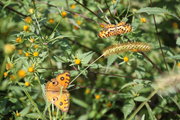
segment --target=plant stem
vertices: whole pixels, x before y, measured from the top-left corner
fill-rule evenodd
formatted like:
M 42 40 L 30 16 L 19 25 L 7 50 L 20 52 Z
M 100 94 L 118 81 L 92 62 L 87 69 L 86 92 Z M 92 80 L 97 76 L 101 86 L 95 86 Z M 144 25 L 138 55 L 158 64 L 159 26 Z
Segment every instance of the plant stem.
M 158 92 L 158 89 L 156 89 L 148 96 L 147 100 L 140 104 L 138 107 L 131 115 L 127 120 L 132 120 L 135 116 L 142 108 L 154 95 Z
M 23 88 L 23 90 L 26 95 L 32 104 L 35 108 L 36 110 L 39 114 L 43 120 L 47 120 L 46 119 L 39 110 L 38 106 L 37 105 L 32 98 L 28 92 L 28 91 Z M 20 86 L 20 85 L 19 84 L 19 86 Z
M 0 82 L 2 80 L 4 71 L 5 69 L 6 61 L 8 56 L 6 54 L 5 57 L 1 67 L 0 78 Z

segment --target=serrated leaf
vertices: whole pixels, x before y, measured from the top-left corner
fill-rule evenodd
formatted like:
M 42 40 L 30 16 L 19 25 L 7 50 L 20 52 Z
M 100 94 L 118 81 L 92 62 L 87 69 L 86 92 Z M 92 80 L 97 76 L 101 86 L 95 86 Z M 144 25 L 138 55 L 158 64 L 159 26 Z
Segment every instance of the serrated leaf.
M 133 100 L 131 100 L 123 106 L 122 111 L 124 115 L 124 119 L 126 119 L 129 114 L 131 113 L 135 106 L 135 104 Z
M 29 112 L 30 108 L 29 106 L 27 107 L 26 107 L 19 113 L 23 116 L 24 116 Z
M 92 57 L 94 53 L 90 52 L 88 52 L 88 54 L 83 55 L 84 57 L 82 60 L 82 64 L 88 64 Z
M 29 118 L 38 119 L 42 117 L 37 113 L 31 113 L 24 115 Z
M 157 14 L 161 15 L 159 14 L 167 14 L 177 18 L 179 21 L 180 19 L 180 18 L 174 14 L 173 14 L 166 9 L 157 7 L 144 7 L 146 8 L 142 8 L 135 12 L 138 13 L 146 13 L 150 15 L 154 14 L 158 15 Z
M 117 55 L 112 55 L 108 57 L 107 62 L 107 66 L 111 66 L 113 62 L 117 59 Z
M 176 44 L 180 46 L 180 37 L 178 37 L 176 41 Z
M 156 120 L 156 118 L 153 114 L 153 112 L 148 103 L 145 104 L 148 111 L 149 116 L 150 120 Z
M 50 39 L 54 38 L 55 34 L 55 32 L 53 32 L 49 37 Z
M 139 97 L 135 97 L 134 100 L 139 102 L 143 102 L 148 100 L 148 99 L 142 96 L 137 96 Z
M 177 59 L 175 60 L 180 60 L 180 55 L 177 55 L 168 57 L 168 58 Z
M 169 13 L 169 11 L 165 9 L 156 7 L 144 7 L 146 8 L 142 8 L 135 12 L 138 13 L 144 13 L 144 12 L 150 15 L 153 14 L 162 14 Z
M 119 93 L 117 96 L 122 99 L 128 99 L 133 97 L 133 95 L 129 93 Z

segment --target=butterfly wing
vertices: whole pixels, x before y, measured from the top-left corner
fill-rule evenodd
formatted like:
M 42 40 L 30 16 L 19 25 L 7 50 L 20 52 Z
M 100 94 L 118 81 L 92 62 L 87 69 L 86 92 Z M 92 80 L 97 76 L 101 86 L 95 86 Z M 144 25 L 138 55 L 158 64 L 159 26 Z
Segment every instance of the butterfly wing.
M 46 91 L 46 96 L 49 102 L 51 102 L 53 104 L 63 112 L 68 112 L 69 106 L 70 104 L 69 99 L 70 95 L 68 91 L 67 90 L 63 90 L 60 94 L 60 92 L 48 91 Z
M 61 87 L 66 88 L 68 87 L 70 80 L 70 73 L 69 72 L 65 72 L 61 74 L 59 74 L 56 78 L 56 79 Z
M 60 74 L 55 78 L 48 82 L 47 83 L 45 89 L 46 87 L 46 96 L 47 100 L 53 104 L 62 111 L 65 112 L 67 112 L 69 108 L 69 103 L 70 105 L 69 98 L 70 94 L 69 93 L 66 89 L 68 87 L 70 80 L 70 76 L 69 72 L 65 72 L 61 74 Z
M 52 79 L 50 80 L 52 81 L 47 82 L 46 86 L 46 90 L 51 91 L 60 91 L 60 89 L 61 87 L 66 88 L 68 87 L 70 80 L 70 73 L 69 72 L 65 72 L 63 73 L 58 75 L 56 78 Z

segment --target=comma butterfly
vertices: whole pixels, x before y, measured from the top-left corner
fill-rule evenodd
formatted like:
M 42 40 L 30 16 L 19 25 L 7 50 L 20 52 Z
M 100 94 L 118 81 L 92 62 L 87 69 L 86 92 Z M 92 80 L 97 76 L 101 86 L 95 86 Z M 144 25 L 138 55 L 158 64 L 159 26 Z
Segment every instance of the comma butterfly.
M 108 24 L 104 25 L 104 29 L 103 30 L 99 32 L 98 36 L 101 38 L 104 38 L 117 35 L 126 33 L 131 32 L 132 28 L 132 26 L 128 24 L 125 23 L 125 22 L 121 22 L 116 25 L 112 24 Z
M 69 99 L 70 95 L 67 89 L 68 86 L 70 81 L 70 74 L 69 72 L 65 72 L 61 74 L 60 74 L 54 78 L 50 80 L 52 81 L 48 81 L 45 87 L 45 91 L 47 100 L 53 104 L 63 112 L 68 112 L 69 106 L 70 104 Z

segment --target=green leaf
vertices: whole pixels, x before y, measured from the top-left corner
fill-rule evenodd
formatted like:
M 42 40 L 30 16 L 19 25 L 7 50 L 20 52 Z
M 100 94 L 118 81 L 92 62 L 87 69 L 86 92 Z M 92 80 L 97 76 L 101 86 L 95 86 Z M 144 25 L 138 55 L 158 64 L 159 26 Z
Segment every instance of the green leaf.
M 82 115 L 77 119 L 80 120 L 88 120 L 88 115 L 86 114 Z
M 134 100 L 140 102 L 148 101 L 146 100 L 148 99 L 142 96 L 137 96 L 139 97 L 135 97 Z
M 119 93 L 117 96 L 122 99 L 129 99 L 133 97 L 134 96 L 130 93 Z
M 174 56 L 170 56 L 167 58 L 177 59 L 175 60 L 180 60 L 180 55 L 176 55 Z
M 19 113 L 23 116 L 24 116 L 29 112 L 30 108 L 29 106 L 27 107 L 26 107 Z
M 143 117 L 142 115 L 141 120 L 145 120 L 145 114 L 143 114 Z
M 74 97 L 72 97 L 73 104 L 74 103 L 78 105 L 87 109 L 89 107 L 88 104 L 81 100 Z
M 178 37 L 176 43 L 176 44 L 180 46 L 180 37 Z
M 112 55 L 108 57 L 107 66 L 111 66 L 113 62 L 117 59 L 117 55 Z
M 180 19 L 180 18 L 174 14 L 173 14 L 166 9 L 157 7 L 144 7 L 146 8 L 142 8 L 135 12 L 138 13 L 147 13 L 149 15 L 155 14 L 158 15 L 156 14 L 161 15 L 159 14 L 164 15 L 166 15 L 164 14 L 169 15 L 170 15 L 178 19 L 179 21 Z
M 38 119 L 42 117 L 37 113 L 30 113 L 25 115 L 27 116 L 25 117 L 36 119 Z
M 131 113 L 135 106 L 135 104 L 133 100 L 131 100 L 123 106 L 122 111 L 124 115 L 124 119 L 126 119 L 129 114 Z
M 156 120 L 156 118 L 153 114 L 153 112 L 148 103 L 145 104 L 148 111 L 149 116 L 150 120 Z
M 86 53 L 81 56 L 82 58 L 82 64 L 88 64 L 92 57 L 94 53 L 90 52 L 89 52 L 87 53 Z

